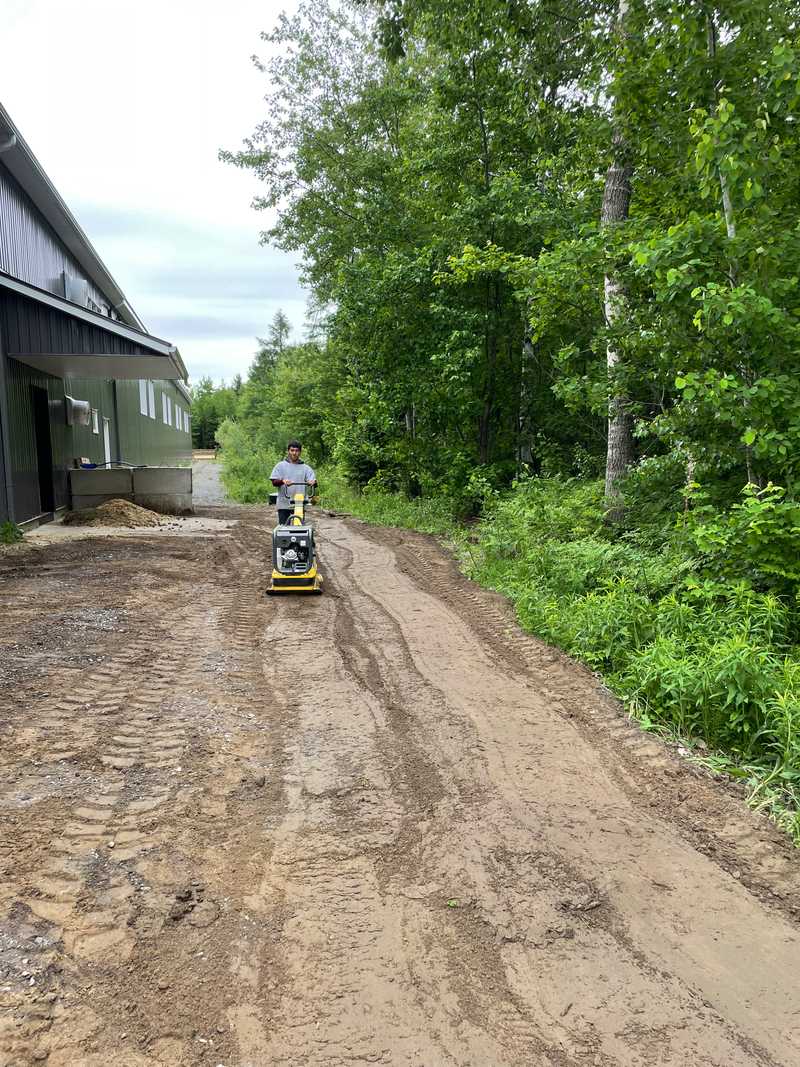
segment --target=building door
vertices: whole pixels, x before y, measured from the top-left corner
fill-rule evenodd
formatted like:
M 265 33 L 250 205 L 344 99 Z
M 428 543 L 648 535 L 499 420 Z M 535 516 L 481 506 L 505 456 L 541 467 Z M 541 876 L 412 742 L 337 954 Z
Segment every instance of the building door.
M 52 513 L 55 509 L 53 462 L 48 395 L 47 390 L 33 385 L 31 389 L 33 412 L 33 420 L 38 473 L 38 482 L 40 502 L 40 513 Z
M 103 432 L 104 452 L 105 462 L 106 466 L 110 467 L 111 463 L 110 425 L 110 419 L 103 417 Z

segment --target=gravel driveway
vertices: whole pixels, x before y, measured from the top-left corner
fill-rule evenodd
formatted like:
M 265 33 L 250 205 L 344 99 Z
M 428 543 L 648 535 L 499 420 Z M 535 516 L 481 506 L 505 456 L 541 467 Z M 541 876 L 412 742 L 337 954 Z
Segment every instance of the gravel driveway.
M 229 502 L 220 479 L 221 469 L 221 464 L 212 459 L 195 459 L 192 464 L 193 500 L 194 505 L 221 505 Z

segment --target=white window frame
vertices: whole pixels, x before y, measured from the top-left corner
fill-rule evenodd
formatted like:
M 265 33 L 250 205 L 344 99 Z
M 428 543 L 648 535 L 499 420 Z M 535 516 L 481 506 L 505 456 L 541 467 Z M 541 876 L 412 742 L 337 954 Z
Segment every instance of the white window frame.
M 188 433 L 190 426 L 189 419 L 189 415 L 188 411 L 183 411 L 183 428 L 184 432 Z
M 104 455 L 105 465 L 110 468 L 112 460 L 111 447 L 111 423 L 109 418 L 103 417 L 103 435 Z
M 147 385 L 148 389 L 148 401 L 149 415 L 154 421 L 156 418 L 155 387 L 153 381 L 148 381 Z
M 100 432 L 99 427 L 99 412 L 97 408 L 91 407 L 91 419 L 92 433 L 98 436 Z
M 149 412 L 148 395 L 148 381 L 140 379 L 138 383 L 139 387 L 139 392 L 140 414 L 147 417 Z
M 182 416 L 183 412 L 179 405 L 176 402 L 175 407 L 175 428 L 181 430 L 182 420 Z
M 169 425 L 171 421 L 170 401 L 166 393 L 162 393 L 162 418 L 165 425 Z

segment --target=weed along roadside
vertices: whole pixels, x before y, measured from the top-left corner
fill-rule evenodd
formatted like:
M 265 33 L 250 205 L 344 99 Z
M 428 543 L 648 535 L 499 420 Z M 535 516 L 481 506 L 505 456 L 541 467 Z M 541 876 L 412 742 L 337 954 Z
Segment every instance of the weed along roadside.
M 800 1053 L 792 975 L 800 965 L 800 874 L 790 839 L 707 776 L 626 720 L 592 674 L 519 628 L 505 598 L 468 580 L 431 535 L 316 511 L 314 522 L 326 591 L 319 597 L 267 597 L 274 518 L 273 508 L 215 502 L 195 516 L 157 523 L 130 504 L 83 517 L 90 524 L 40 529 L 0 552 L 4 610 L 0 620 L 0 811 L 0 935 L 3 944 L 0 1037 L 4 1063 L 91 1067 L 116 1061 L 138 1067 L 352 1063 L 544 1065 L 675 1063 L 794 1067 Z

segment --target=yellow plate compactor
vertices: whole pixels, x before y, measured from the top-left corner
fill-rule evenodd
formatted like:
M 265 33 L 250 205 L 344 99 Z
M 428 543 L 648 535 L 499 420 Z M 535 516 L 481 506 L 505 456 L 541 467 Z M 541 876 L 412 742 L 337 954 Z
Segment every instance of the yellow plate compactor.
M 292 493 L 294 508 L 287 524 L 274 527 L 272 539 L 273 567 L 271 581 L 267 592 L 271 595 L 282 593 L 301 593 L 322 594 L 323 579 L 317 568 L 316 552 L 313 526 L 305 520 L 305 509 L 312 501 L 305 495 L 308 488 L 305 483 L 292 483 L 287 488 L 302 487 L 302 491 Z M 276 502 L 277 494 L 270 494 L 271 504 Z

